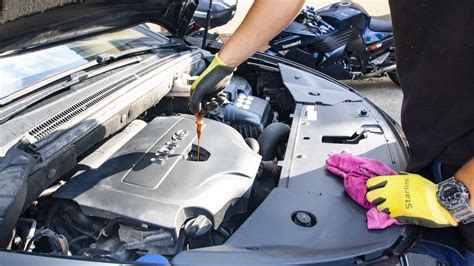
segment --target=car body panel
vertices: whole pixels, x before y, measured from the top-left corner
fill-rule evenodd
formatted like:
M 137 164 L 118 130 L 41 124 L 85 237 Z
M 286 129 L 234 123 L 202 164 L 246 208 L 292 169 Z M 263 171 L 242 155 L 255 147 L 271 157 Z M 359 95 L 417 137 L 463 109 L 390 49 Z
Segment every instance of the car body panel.
M 383 257 L 385 250 L 400 248 L 412 242 L 414 228 L 407 226 L 393 226 L 384 230 L 368 230 L 365 210 L 352 201 L 347 201 L 348 197 L 344 191 L 342 178 L 330 174 L 325 168 L 325 160 L 330 153 L 335 152 L 348 151 L 358 156 L 374 158 L 390 166 L 398 171 L 405 169 L 407 162 L 406 149 L 389 125 L 390 121 L 385 119 L 374 106 L 363 97 L 346 89 L 337 82 L 304 72 L 295 64 L 285 64 L 277 58 L 271 63 L 277 63 L 284 82 L 297 103 L 293 116 L 293 120 L 279 184 L 256 210 L 230 238 L 224 245 L 194 250 L 184 251 L 176 256 L 173 261 L 176 265 L 201 264 L 251 264 L 344 265 L 354 263 L 356 257 L 366 262 Z M 371 128 L 364 139 L 354 144 L 326 143 L 322 141 L 324 136 L 350 136 L 366 127 Z M 313 227 L 301 227 L 291 220 L 293 215 L 301 210 L 314 216 L 316 223 Z M 256 55 L 255 58 L 263 59 L 269 55 Z M 367 111 L 367 115 L 360 116 L 361 109 Z M 301 96 L 304 92 L 308 97 Z
M 411 226 L 394 226 L 382 231 L 372 231 L 367 229 L 365 210 L 356 204 L 345 194 L 342 179 L 331 175 L 325 169 L 324 162 L 330 152 L 348 150 L 357 155 L 378 159 L 399 171 L 404 170 L 408 156 L 402 138 L 396 130 L 396 125 L 371 103 L 352 89 L 317 71 L 285 59 L 258 53 L 238 68 L 237 72 L 250 69 L 256 73 L 267 71 L 278 75 L 294 104 L 291 114 L 291 128 L 284 159 L 278 163 L 283 167 L 278 184 L 239 228 L 221 245 L 182 251 L 175 256 L 172 263 L 181 265 L 212 264 L 331 264 L 335 265 L 374 262 L 405 251 L 413 241 L 415 234 Z M 0 130 L 5 137 L 0 140 L 0 170 L 17 154 L 13 153 L 28 144 L 28 153 L 22 165 L 22 202 L 17 202 L 14 208 L 25 208 L 53 183 L 75 168 L 81 157 L 91 151 L 93 146 L 119 131 L 159 102 L 171 89 L 175 77 L 183 73 L 191 73 L 196 64 L 202 68 L 207 52 L 191 47 L 188 51 L 169 50 L 156 52 L 135 65 L 115 71 L 83 85 L 80 89 L 19 116 L 0 125 Z M 132 80 L 109 95 L 106 100 L 88 108 L 78 115 L 47 134 L 36 138 L 30 129 L 47 127 L 51 118 L 98 91 L 113 86 L 130 76 Z M 41 38 L 29 41 L 24 38 L 17 38 L 0 46 L 0 51 L 5 51 L 50 45 L 70 39 L 74 23 L 65 34 L 58 34 L 59 28 L 47 24 L 43 17 L 43 25 L 52 38 Z M 0 260 L 11 264 L 32 263 L 46 263 L 50 265 L 60 265 L 84 262 L 82 257 L 62 257 L 30 255 L 0 251 Z M 315 220 L 311 227 L 302 226 L 294 222 L 293 215 L 302 211 L 310 215 Z M 143 19 L 132 15 L 134 19 L 102 29 L 106 31 L 123 27 L 128 23 L 137 23 Z M 77 33 L 83 37 L 101 32 L 97 29 L 90 32 L 79 26 Z M 349 139 L 347 143 L 324 141 L 325 137 Z M 194 1 L 179 1 L 180 5 L 170 5 L 175 8 L 194 5 Z M 30 21 L 17 20 L 18 24 L 5 24 L 24 26 L 34 22 L 33 16 Z M 95 2 L 85 1 L 84 9 L 91 8 Z M 365 135 L 356 141 L 350 140 L 354 134 Z M 177 19 L 164 16 L 170 26 Z M 150 4 L 163 3 L 172 1 L 144 1 Z M 117 263 L 100 262 L 104 265 L 113 265 Z M 174 33 L 177 38 L 180 32 L 177 28 Z M 118 1 L 132 5 L 131 1 Z M 104 12 L 115 10 L 106 8 Z

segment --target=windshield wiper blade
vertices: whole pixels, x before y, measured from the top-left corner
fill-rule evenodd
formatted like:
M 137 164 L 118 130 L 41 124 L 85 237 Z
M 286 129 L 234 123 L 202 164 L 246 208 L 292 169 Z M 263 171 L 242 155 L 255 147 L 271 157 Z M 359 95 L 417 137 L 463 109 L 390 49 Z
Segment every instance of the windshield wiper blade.
M 142 58 L 136 55 L 147 53 L 159 49 L 171 49 L 182 48 L 184 44 L 178 43 L 168 43 L 158 45 L 142 46 L 125 50 L 114 54 L 106 54 L 98 55 L 95 60 L 63 72 L 34 84 L 4 98 L 0 99 L 0 125 L 13 116 L 24 110 L 28 107 L 42 100 L 52 94 L 66 89 L 87 79 L 117 68 L 140 62 Z M 86 72 L 85 69 L 98 68 Z M 60 82 L 61 80 L 67 78 L 67 80 Z M 54 83 L 58 84 L 50 85 Z
M 167 43 L 158 45 L 142 46 L 125 50 L 117 53 L 111 54 L 102 54 L 97 56 L 95 60 L 89 62 L 78 66 L 37 82 L 31 85 L 0 99 L 0 108 L 26 95 L 34 92 L 53 83 L 57 82 L 63 79 L 68 78 L 73 74 L 79 72 L 101 65 L 109 64 L 109 63 L 132 56 L 138 55 L 139 54 L 148 53 L 154 50 L 161 49 L 165 49 L 178 48 L 182 47 L 182 44 L 176 43 Z
M 48 78 L 42 80 L 20 90 L 0 99 L 0 107 L 4 106 L 17 99 L 35 91 L 52 83 L 56 82 L 60 80 L 68 77 L 74 73 L 96 66 L 98 64 L 95 60 L 78 66 Z
M 167 49 L 178 48 L 182 47 L 182 44 L 176 43 L 168 43 L 166 44 L 154 45 L 146 46 L 142 46 L 125 50 L 117 53 L 111 54 L 106 53 L 97 56 L 96 61 L 100 64 L 104 64 L 127 57 L 134 55 L 136 55 L 149 52 L 153 50 L 162 49 Z
M 50 95 L 60 91 L 64 90 L 85 80 L 92 77 L 102 74 L 111 70 L 115 69 L 140 62 L 142 58 L 138 56 L 126 59 L 114 63 L 103 65 L 105 66 L 87 72 L 83 70 L 70 74 L 68 80 L 55 84 L 31 94 L 27 95 L 20 99 L 16 101 L 5 106 L 0 106 L 0 124 L 5 122 L 12 117 L 17 114 L 24 110 L 30 106 L 46 98 Z

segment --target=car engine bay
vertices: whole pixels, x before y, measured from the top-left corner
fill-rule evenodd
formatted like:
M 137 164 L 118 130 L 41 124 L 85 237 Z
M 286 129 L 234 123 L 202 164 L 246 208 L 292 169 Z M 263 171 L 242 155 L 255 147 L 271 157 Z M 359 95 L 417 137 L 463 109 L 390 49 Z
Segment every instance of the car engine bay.
M 256 91 L 243 76 L 234 75 L 226 91 L 229 100 L 221 107 L 206 116 L 199 161 L 197 155 L 195 118 L 189 112 L 188 105 L 189 85 L 185 84 L 189 74 L 174 77 L 174 87 L 158 104 L 149 109 L 145 115 L 132 121 L 127 126 L 96 145 L 85 154 L 70 173 L 41 193 L 18 221 L 14 235 L 9 245 L 12 250 L 81 256 L 113 261 L 132 261 L 146 254 L 157 253 L 171 258 L 182 250 L 223 244 L 278 183 L 278 175 L 281 168 L 277 163 L 283 159 L 290 128 L 281 118 L 289 119 L 289 113 L 280 112 L 291 108 L 291 102 L 285 97 L 288 93 L 280 82 L 279 87 L 272 88 L 265 83 L 271 79 L 264 75 L 256 79 L 262 97 L 256 96 Z
M 31 145 L 22 144 L 23 150 L 36 156 L 38 162 L 28 180 L 28 192 L 22 213 L 8 239 L 7 250 L 59 255 L 114 262 L 134 261 L 148 254 L 160 254 L 174 263 L 193 264 L 213 262 L 219 264 L 235 253 L 240 259 L 254 261 L 261 257 L 244 256 L 250 249 L 270 263 L 280 263 L 288 261 L 284 251 L 285 247 L 303 245 L 300 239 L 309 234 L 313 235 L 310 245 L 320 250 L 331 250 L 328 256 L 323 252 L 311 252 L 301 256 L 314 263 L 314 255 L 323 261 L 328 257 L 338 259 L 351 254 L 362 254 L 373 251 L 375 246 L 391 247 L 403 229 L 386 230 L 383 235 L 366 232 L 364 210 L 356 206 L 343 192 L 342 182 L 325 173 L 324 160 L 330 152 L 347 148 L 358 154 L 369 153 L 401 170 L 405 163 L 400 142 L 381 116 L 356 94 L 332 82 L 292 67 L 270 62 L 264 57 L 250 60 L 238 68 L 225 91 L 228 101 L 205 117 L 198 162 L 196 122 L 188 107 L 190 80 L 205 69 L 209 54 L 197 52 L 185 53 L 176 58 L 164 57 L 165 64 L 152 63 L 144 68 L 135 67 L 135 77 L 153 76 L 160 84 L 146 80 L 116 99 L 129 105 L 108 104 L 85 110 L 98 117 L 105 113 L 107 120 L 89 120 L 78 116 L 77 124 L 73 127 L 74 118 L 64 123 L 70 128 L 59 133 L 47 131 L 51 123 L 38 125 L 28 133 L 36 138 Z M 111 83 L 97 79 L 78 88 L 75 93 L 87 97 Z M 331 229 L 337 224 L 343 227 L 348 223 L 357 228 L 351 241 L 346 240 L 346 231 Z M 279 254 L 261 252 L 253 246 L 274 247 Z M 120 84 L 121 70 L 105 78 Z M 302 215 L 309 220 L 305 223 L 296 219 Z M 64 110 L 70 105 L 66 96 Z M 385 249 L 376 249 L 377 257 Z M 338 208 L 340 212 L 331 212 L 331 208 Z M 319 236 L 330 238 L 321 242 Z M 237 250 L 226 252 L 229 247 Z
M 97 217 L 110 220 L 134 221 L 159 228 L 154 230 L 155 236 L 143 229 L 143 234 L 151 234 L 142 239 L 127 239 L 122 226 L 129 225 L 118 223 L 120 240 L 131 250 L 136 246 L 129 242 L 153 243 L 147 251 L 165 255 L 174 255 L 184 243 L 178 243 L 185 238 L 179 236 L 183 233 L 188 237 L 197 237 L 210 232 L 211 228 L 215 230 L 235 214 L 245 213 L 252 185 L 260 164 L 260 156 L 248 147 L 238 132 L 227 126 L 212 120 L 206 120 L 206 137 L 202 140 L 200 161 L 197 161 L 195 141 L 195 121 L 191 115 L 156 117 L 99 167 L 76 176 L 66 185 L 53 194 L 54 198 L 71 201 L 79 205 L 81 211 L 70 204 L 59 204 L 61 210 L 74 215 L 81 213 L 90 217 Z M 108 153 L 100 148 L 90 155 L 95 158 Z M 135 231 L 129 228 L 130 234 L 140 234 L 141 230 Z M 99 238 L 101 230 L 89 236 Z M 109 142 L 121 137 L 120 134 L 110 138 Z M 75 219 L 71 216 L 65 219 L 71 221 L 85 219 Z M 150 240 L 156 238 L 163 240 L 155 243 Z M 90 228 L 101 228 L 101 226 L 91 224 Z M 104 145 L 111 146 L 107 141 Z M 90 161 L 89 156 L 84 159 Z M 88 167 L 81 163 L 78 165 Z

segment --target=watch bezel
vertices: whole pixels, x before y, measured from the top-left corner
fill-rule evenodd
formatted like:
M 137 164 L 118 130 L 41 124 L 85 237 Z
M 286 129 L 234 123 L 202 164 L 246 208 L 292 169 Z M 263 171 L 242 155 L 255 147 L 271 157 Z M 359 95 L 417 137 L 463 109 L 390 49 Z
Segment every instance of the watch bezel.
M 454 177 L 451 178 L 439 184 L 437 194 L 438 200 L 443 207 L 449 210 L 454 210 L 464 206 L 469 205 L 469 192 L 467 188 L 462 182 L 458 180 Z M 459 200 L 457 204 L 454 205 L 446 201 L 446 198 L 445 198 L 443 193 L 449 188 L 453 187 L 453 186 L 460 190 L 461 195 Z

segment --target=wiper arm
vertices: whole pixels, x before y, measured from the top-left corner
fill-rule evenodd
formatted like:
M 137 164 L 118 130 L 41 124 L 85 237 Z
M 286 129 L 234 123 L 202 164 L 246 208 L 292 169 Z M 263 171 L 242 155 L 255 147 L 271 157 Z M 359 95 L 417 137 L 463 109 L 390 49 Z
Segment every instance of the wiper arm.
M 28 107 L 56 92 L 66 89 L 87 79 L 120 67 L 140 62 L 142 58 L 136 55 L 150 52 L 157 49 L 165 49 L 182 48 L 182 43 L 168 43 L 166 44 L 147 46 L 143 46 L 129 49 L 113 54 L 104 54 L 97 56 L 95 60 L 58 74 L 54 76 L 34 84 L 16 93 L 10 95 L 0 100 L 0 125 Z M 54 85 L 48 86 L 51 84 L 67 78 L 67 80 Z M 99 68 L 86 72 L 85 70 L 99 66 Z M 24 98 L 14 101 L 20 97 Z M 127 58 L 133 56 L 135 57 L 129 58 Z
M 0 125 L 15 115 L 24 110 L 28 107 L 46 98 L 50 95 L 60 91 L 64 90 L 85 80 L 92 77 L 99 75 L 108 71 L 122 67 L 128 65 L 140 62 L 142 58 L 137 56 L 116 62 L 116 63 L 104 65 L 103 67 L 87 72 L 83 70 L 70 74 L 68 80 L 52 85 L 47 88 L 38 91 L 32 94 L 26 96 L 18 100 L 3 107 L 0 106 Z
M 178 48 L 183 45 L 176 43 L 168 43 L 166 44 L 150 46 L 143 46 L 129 49 L 113 54 L 106 54 L 98 55 L 95 60 L 89 62 L 57 74 L 53 76 L 40 81 L 33 84 L 9 95 L 0 99 L 0 107 L 4 106 L 14 101 L 19 98 L 36 91 L 53 83 L 57 82 L 61 80 L 69 77 L 75 73 L 79 72 L 95 67 L 99 65 L 103 65 L 111 63 L 111 62 L 135 55 L 151 52 L 153 50 L 157 49 Z
M 142 46 L 125 50 L 114 54 L 102 54 L 97 56 L 96 60 L 98 64 L 104 64 L 123 58 L 134 55 L 136 55 L 149 52 L 156 49 L 165 49 L 178 48 L 182 47 L 182 44 L 176 43 L 168 43 L 166 44 L 154 45 L 146 46 Z
M 48 85 L 68 77 L 74 73 L 96 66 L 98 64 L 95 60 L 73 68 L 63 72 L 35 83 L 31 85 L 9 95 L 0 99 L 0 107 L 4 106 L 17 99 Z

